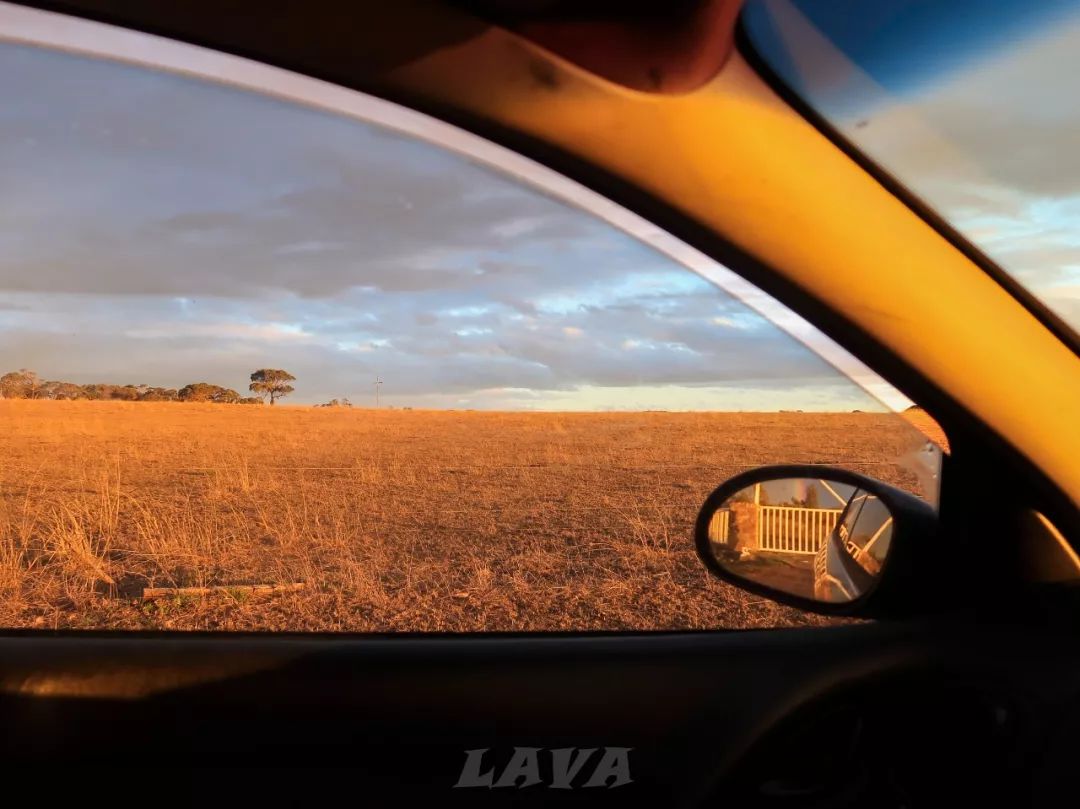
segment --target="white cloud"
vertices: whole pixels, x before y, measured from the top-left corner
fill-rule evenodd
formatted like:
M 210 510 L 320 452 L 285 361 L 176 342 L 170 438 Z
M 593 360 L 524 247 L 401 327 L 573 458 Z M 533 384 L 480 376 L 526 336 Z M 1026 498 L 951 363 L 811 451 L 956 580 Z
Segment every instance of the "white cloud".
M 720 326 L 729 329 L 741 330 L 750 328 L 752 324 L 748 322 L 748 318 L 744 317 L 740 318 L 732 316 L 717 316 L 712 318 L 710 322 L 714 325 Z M 754 320 L 759 321 L 756 317 Z
M 121 65 L 0 45 L 0 94 L 13 101 L 4 109 L 6 130 L 17 145 L 0 151 L 6 193 L 21 201 L 0 230 L 0 339 L 0 365 L 34 367 L 48 378 L 176 386 L 198 379 L 235 386 L 264 363 L 296 374 L 297 402 L 364 396 L 375 374 L 384 375 L 386 399 L 402 405 L 472 401 L 483 407 L 599 407 L 685 401 L 705 409 L 728 406 L 734 389 L 759 390 L 759 407 L 773 407 L 773 393 L 815 398 L 824 387 L 846 386 L 865 410 L 865 396 L 803 346 L 691 269 L 669 236 L 664 255 L 589 215 L 450 153 L 358 123 L 253 95 Z M 37 137 L 33 149 L 16 147 L 27 133 Z M 86 123 L 78 137 L 68 133 L 70 123 Z M 651 399 L 633 390 L 662 389 Z M 716 264 L 700 256 L 692 266 Z
M 211 337 L 274 343 L 281 342 L 309 342 L 316 336 L 295 324 L 269 323 L 256 324 L 248 323 L 166 323 L 153 326 L 123 330 L 125 336 L 135 339 L 174 339 L 188 337 Z

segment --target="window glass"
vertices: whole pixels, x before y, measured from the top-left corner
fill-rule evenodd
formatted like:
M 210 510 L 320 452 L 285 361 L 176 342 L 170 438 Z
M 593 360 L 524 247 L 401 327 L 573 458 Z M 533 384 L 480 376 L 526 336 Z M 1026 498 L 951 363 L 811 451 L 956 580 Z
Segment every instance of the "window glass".
M 692 551 L 692 522 L 709 492 L 735 473 L 770 462 L 829 463 L 870 474 L 936 500 L 938 448 L 927 440 L 919 412 L 896 416 L 868 387 L 894 405 L 903 398 L 883 383 L 854 382 L 789 333 L 796 318 L 762 295 L 734 296 L 717 281 L 731 275 L 688 250 L 654 228 L 631 235 L 613 223 L 615 207 L 497 147 L 384 102 L 341 90 L 342 110 L 329 109 L 327 85 L 287 74 L 291 97 L 311 89 L 312 103 L 196 77 L 198 64 L 187 75 L 24 44 L 0 43 L 0 167 L 6 203 L 0 211 L 0 613 L 2 625 L 40 627 L 393 631 L 660 629 L 782 625 L 819 622 L 709 579 Z
M 892 531 L 892 516 L 888 508 L 876 496 L 863 494 L 851 520 L 845 520 L 847 530 L 843 538 L 845 542 L 852 550 L 852 555 L 856 562 L 874 576 L 878 573 L 884 560 L 887 555 Z
M 948 2 L 911 2 L 907 0 L 749 0 L 742 16 L 753 47 L 785 83 L 859 148 L 913 191 L 1076 331 L 1080 326 L 1080 153 L 1080 107 L 1075 103 L 1076 77 L 1080 71 L 1080 2 L 1076 0 L 952 0 Z

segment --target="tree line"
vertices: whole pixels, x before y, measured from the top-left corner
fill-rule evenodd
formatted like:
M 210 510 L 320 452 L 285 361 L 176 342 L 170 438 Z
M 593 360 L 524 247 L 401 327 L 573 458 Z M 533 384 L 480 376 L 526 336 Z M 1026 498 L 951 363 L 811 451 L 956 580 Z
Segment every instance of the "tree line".
M 123 385 L 100 383 L 82 385 L 66 381 L 42 380 L 36 372 L 28 369 L 20 369 L 0 376 L 0 397 L 14 399 L 84 400 L 209 402 L 227 404 L 263 404 L 268 400 L 271 405 L 295 390 L 289 383 L 296 380 L 294 376 L 281 369 L 259 369 L 251 374 L 248 390 L 255 395 L 245 396 L 233 389 L 205 382 L 191 383 L 179 388 L 168 388 L 145 385 Z

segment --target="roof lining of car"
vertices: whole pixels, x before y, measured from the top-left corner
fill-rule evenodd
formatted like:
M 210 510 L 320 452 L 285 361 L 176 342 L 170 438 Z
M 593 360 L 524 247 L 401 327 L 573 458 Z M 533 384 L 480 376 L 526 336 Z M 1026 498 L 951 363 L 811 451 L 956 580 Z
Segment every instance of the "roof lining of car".
M 670 0 L 666 3 L 614 2 L 610 0 L 535 0 L 526 4 L 516 0 L 456 0 L 461 7 L 514 32 L 586 70 L 608 80 L 638 91 L 665 94 L 689 92 L 703 86 L 720 71 L 734 49 L 734 28 L 743 0 Z
M 492 23 L 442 4 L 420 0 L 399 0 L 393 3 L 379 3 L 374 0 L 307 0 L 303 4 L 282 0 L 187 0 L 171 3 L 148 3 L 134 0 L 14 0 L 19 5 L 70 15 L 170 38 L 256 60 L 359 89 L 358 83 L 375 84 L 380 76 L 400 66 L 481 35 Z M 368 13 L 374 24 L 356 26 L 355 20 Z

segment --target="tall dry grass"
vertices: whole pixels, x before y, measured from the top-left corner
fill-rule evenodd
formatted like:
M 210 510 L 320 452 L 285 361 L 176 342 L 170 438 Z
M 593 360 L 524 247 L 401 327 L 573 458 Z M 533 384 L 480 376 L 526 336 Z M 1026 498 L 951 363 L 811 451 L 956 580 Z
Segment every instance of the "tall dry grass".
M 712 488 L 739 471 L 771 462 L 837 463 L 910 488 L 918 484 L 893 462 L 923 440 L 899 418 L 873 414 L 552 414 L 345 410 L 162 403 L 0 401 L 0 622 L 8 626 L 379 631 L 454 631 L 706 628 L 801 624 L 817 620 L 729 588 L 709 577 L 694 556 L 689 532 L 698 508 Z M 152 602 L 135 599 L 144 586 L 195 586 L 306 582 L 305 591 L 266 598 L 246 598 L 239 592 Z

